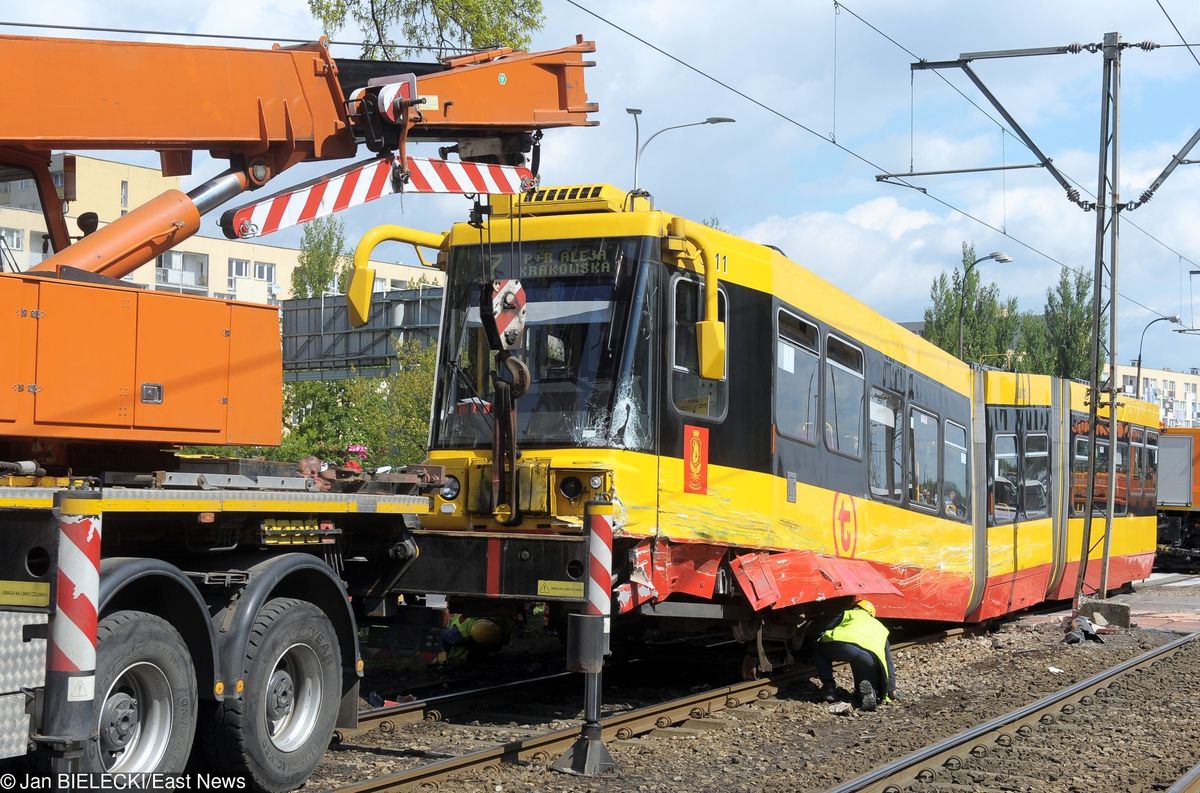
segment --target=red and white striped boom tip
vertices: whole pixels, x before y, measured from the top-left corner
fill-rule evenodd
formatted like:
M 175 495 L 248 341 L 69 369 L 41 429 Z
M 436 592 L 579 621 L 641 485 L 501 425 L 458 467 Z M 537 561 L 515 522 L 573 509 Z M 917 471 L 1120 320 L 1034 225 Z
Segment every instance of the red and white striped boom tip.
M 221 217 L 221 225 L 227 238 L 238 239 L 257 237 L 326 216 L 397 193 L 488 194 L 515 194 L 531 188 L 535 184 L 532 172 L 526 167 L 450 161 L 409 156 L 407 160 L 407 182 L 398 185 L 393 177 L 395 159 L 387 157 L 372 160 L 227 212 Z

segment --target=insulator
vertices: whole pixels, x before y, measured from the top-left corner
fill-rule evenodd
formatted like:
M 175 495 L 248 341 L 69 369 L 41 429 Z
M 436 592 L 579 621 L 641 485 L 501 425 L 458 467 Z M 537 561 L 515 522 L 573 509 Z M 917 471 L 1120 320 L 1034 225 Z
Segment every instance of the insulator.
M 1133 45 L 1142 50 L 1148 51 L 1156 49 L 1160 46 L 1156 43 L 1148 40 L 1146 40 Z
M 1143 205 L 1149 202 L 1153 194 L 1153 191 L 1147 190 L 1139 197 L 1138 204 Z
M 1080 194 L 1077 188 L 1071 188 L 1067 190 L 1067 197 L 1071 202 L 1078 203 L 1080 199 Z
M 1084 49 L 1084 45 L 1077 42 L 1069 44 L 1066 48 L 1066 51 L 1071 54 L 1077 54 Z

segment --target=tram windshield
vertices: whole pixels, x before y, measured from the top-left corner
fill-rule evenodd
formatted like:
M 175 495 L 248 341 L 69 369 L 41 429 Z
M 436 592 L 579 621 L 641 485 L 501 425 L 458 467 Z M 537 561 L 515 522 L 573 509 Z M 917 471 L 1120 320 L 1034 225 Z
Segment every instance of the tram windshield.
M 489 348 L 477 308 L 481 282 L 513 278 L 520 280 L 527 302 L 525 328 L 517 344 L 510 351 L 529 368 L 531 384 L 516 402 L 518 444 L 525 447 L 572 446 L 648 449 L 651 445 L 651 358 L 654 336 L 655 269 L 642 263 L 642 252 L 657 249 L 639 238 L 591 238 L 458 247 L 452 250 L 445 296 L 446 304 L 438 378 L 434 448 L 479 448 L 491 444 L 494 353 Z

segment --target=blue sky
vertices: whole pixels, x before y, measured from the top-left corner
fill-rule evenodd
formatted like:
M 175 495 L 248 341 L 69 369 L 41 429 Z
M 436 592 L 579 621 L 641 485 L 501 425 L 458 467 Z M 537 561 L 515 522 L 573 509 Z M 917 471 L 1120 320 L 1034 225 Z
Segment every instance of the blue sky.
M 953 59 L 962 52 L 1100 42 L 1106 32 L 1119 32 L 1126 41 L 1180 42 L 1155 0 L 984 3 L 943 0 L 853 0 L 836 14 L 832 0 L 734 3 L 703 0 L 656 0 L 652 3 L 579 0 L 580 4 L 820 134 L 810 133 L 685 68 L 563 0 L 545 0 L 546 27 L 533 38 L 535 50 L 564 46 L 579 32 L 598 43 L 588 81 L 590 100 L 600 103 L 599 127 L 548 132 L 543 147 L 543 183 L 610 182 L 627 188 L 632 182 L 634 137 L 626 107 L 642 108 L 642 133 L 711 116 L 732 116 L 736 123 L 669 131 L 654 141 L 642 158 L 640 180 L 659 206 L 697 219 L 717 215 L 722 225 L 748 238 L 780 246 L 793 258 L 896 320 L 920 319 L 933 277 L 957 264 L 962 240 L 974 241 L 978 254 L 1004 249 L 1015 262 L 979 265 L 1026 309 L 1040 310 L 1061 263 L 1091 270 L 1095 216 L 1069 204 L 1058 185 L 1042 169 L 919 179 L 932 194 L 1009 235 L 983 225 L 914 190 L 877 183 L 877 170 L 828 143 L 827 136 L 890 172 L 926 170 L 1034 162 L 1024 146 L 930 72 L 910 73 L 911 56 L 858 19 L 856 14 L 919 56 L 931 60 Z M 1186 270 L 1200 268 L 1200 167 L 1182 165 L 1147 206 L 1122 216 L 1119 360 L 1132 360 L 1143 325 L 1157 314 L 1195 314 Z M 978 62 L 976 72 L 1063 172 L 1095 191 L 1102 58 L 1083 54 Z M 1200 124 L 1200 67 L 1182 46 L 1124 53 L 1121 126 L 1122 200 L 1136 198 Z M 320 35 L 304 0 L 213 0 L 205 4 L 135 0 L 50 0 L 7 8 L 6 20 L 292 37 Z M 366 228 L 385 221 L 438 230 L 465 216 L 469 202 L 457 197 L 410 196 L 357 209 L 345 216 L 351 242 Z M 1162 322 L 1147 335 L 1146 366 L 1200 366 L 1200 338 L 1171 334 Z M 1200 43 L 1200 10 L 1195 2 L 1161 1 L 1188 40 Z M 943 73 L 992 117 L 997 116 L 963 76 Z M 299 167 L 279 184 L 309 178 L 337 164 Z M 197 178 L 217 172 L 218 164 L 200 160 Z M 279 236 L 273 242 L 293 245 L 299 235 Z M 337 38 L 356 39 L 359 31 L 346 29 Z

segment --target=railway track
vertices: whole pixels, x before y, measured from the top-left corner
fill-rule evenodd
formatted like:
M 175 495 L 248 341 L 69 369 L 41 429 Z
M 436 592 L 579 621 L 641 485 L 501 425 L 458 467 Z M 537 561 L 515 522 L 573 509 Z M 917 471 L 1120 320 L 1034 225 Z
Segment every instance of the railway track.
M 504 741 L 451 757 L 437 758 L 435 754 L 374 747 L 375 751 L 403 753 L 406 757 L 421 757 L 434 762 L 338 787 L 343 793 L 375 793 L 381 791 L 433 790 L 446 781 L 461 775 L 486 776 L 503 763 L 548 763 L 568 748 L 579 735 L 578 720 L 572 720 L 571 726 Z M 601 721 L 605 741 L 626 739 L 693 719 L 707 718 L 723 710 L 769 698 L 814 674 L 811 668 L 799 668 L 760 679 L 711 688 L 642 707 L 610 714 Z M 515 699 L 546 684 L 558 685 L 567 681 L 581 689 L 579 676 L 569 673 L 554 675 L 363 712 L 360 716 L 361 727 L 353 732 L 344 731 L 343 739 L 377 730 L 389 734 L 406 722 L 426 721 L 452 713 L 477 712 L 485 701 L 489 708 Z M 983 628 L 955 628 L 896 643 L 892 649 L 901 653 L 908 647 L 960 638 Z M 372 747 L 342 744 L 353 751 L 373 751 Z
M 1175 782 L 1171 787 L 1167 789 L 1166 793 L 1200 793 L 1200 763 L 1190 769 L 1187 773 Z
M 1162 710 L 1185 708 L 1188 703 L 1173 701 L 1170 682 L 1183 682 L 1182 690 L 1195 690 L 1194 662 L 1200 654 L 1200 633 L 1193 633 L 1154 649 L 1032 703 L 937 742 L 877 768 L 834 789 L 833 793 L 899 793 L 903 791 L 943 791 L 963 789 L 963 784 L 974 790 L 1025 789 L 1017 776 L 1030 777 L 1040 784 L 1028 789 L 1049 789 L 1056 778 L 1049 770 L 1084 750 L 1072 743 L 1082 736 L 1100 762 L 1088 765 L 1103 775 L 1102 764 L 1125 752 L 1136 755 L 1137 736 L 1120 742 L 1129 749 L 1117 750 L 1101 731 L 1107 725 L 1115 728 L 1116 735 L 1130 732 L 1118 719 L 1105 714 L 1105 708 L 1152 722 L 1157 711 L 1150 705 L 1157 695 L 1169 703 Z M 1181 777 L 1171 790 L 1200 793 L 1200 765 Z M 1095 781 L 1093 790 L 1126 789 L 1112 777 Z M 1176 727 L 1169 718 L 1157 722 L 1170 731 Z M 1179 669 L 1166 668 L 1174 660 Z M 1144 681 L 1138 678 L 1144 673 L 1150 674 Z M 1038 778 L 1040 770 L 1050 775 Z
M 514 701 L 523 695 L 536 691 L 543 692 L 549 687 L 559 687 L 574 679 L 575 675 L 569 672 L 561 672 L 553 674 L 495 685 L 465 690 L 363 711 L 359 713 L 359 727 L 335 731 L 334 739 L 337 744 L 377 729 L 383 732 L 393 732 L 398 726 L 408 723 L 423 721 L 436 721 L 483 707 L 492 707 Z

